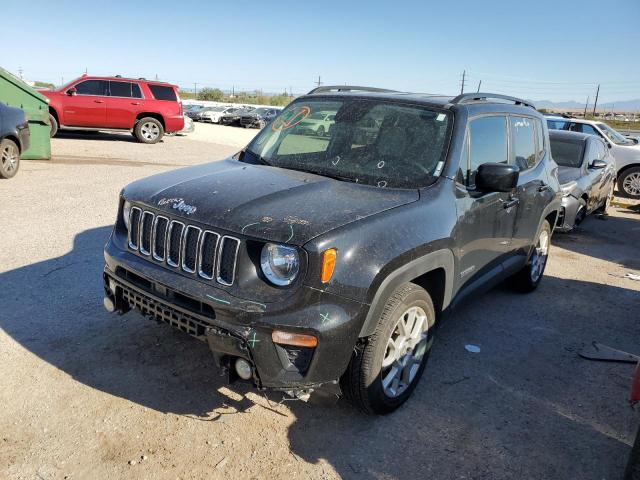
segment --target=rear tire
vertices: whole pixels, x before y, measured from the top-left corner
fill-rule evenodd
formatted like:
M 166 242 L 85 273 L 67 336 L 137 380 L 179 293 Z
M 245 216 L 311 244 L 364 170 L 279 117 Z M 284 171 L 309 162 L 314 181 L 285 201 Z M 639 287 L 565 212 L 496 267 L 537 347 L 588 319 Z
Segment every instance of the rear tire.
M 548 221 L 544 220 L 541 228 L 536 239 L 535 247 L 531 257 L 523 268 L 512 277 L 512 286 L 517 290 L 524 293 L 531 292 L 537 288 L 542 279 L 548 258 L 551 236 L 551 227 Z
M 18 171 L 20 163 L 20 159 L 19 157 L 20 153 L 19 148 L 15 142 L 9 139 L 4 139 L 0 141 L 0 178 L 9 179 L 15 176 Z
M 144 117 L 137 122 L 134 128 L 134 135 L 138 141 L 148 144 L 154 144 L 160 141 L 164 134 L 164 129 L 160 121 L 152 117 Z
M 617 182 L 619 192 L 624 196 L 628 198 L 640 199 L 640 167 L 632 167 L 627 169 L 618 177 Z
M 56 118 L 51 114 L 49 114 L 49 119 L 51 128 L 50 131 L 50 137 L 52 138 L 56 136 L 59 127 Z
M 435 312 L 432 300 L 424 289 L 413 283 L 406 283 L 397 289 L 388 299 L 374 332 L 363 345 L 358 346 L 341 381 L 341 388 L 347 399 L 360 410 L 368 414 L 388 414 L 400 407 L 410 396 L 415 388 L 425 368 L 433 340 L 433 329 L 435 322 Z

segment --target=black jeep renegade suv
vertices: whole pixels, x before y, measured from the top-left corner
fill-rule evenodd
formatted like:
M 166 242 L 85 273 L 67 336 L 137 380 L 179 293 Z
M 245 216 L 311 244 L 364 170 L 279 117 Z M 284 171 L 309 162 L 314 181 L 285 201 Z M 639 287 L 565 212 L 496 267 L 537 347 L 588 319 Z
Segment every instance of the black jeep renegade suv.
M 439 319 L 465 297 L 474 296 L 507 278 L 519 291 L 533 291 L 543 276 L 553 228 L 560 204 L 556 165 L 551 158 L 546 123 L 533 106 L 517 98 L 481 93 L 451 97 L 404 93 L 359 87 L 321 87 L 294 101 L 264 128 L 245 149 L 228 159 L 165 173 L 132 183 L 122 191 L 117 222 L 105 250 L 105 307 L 122 314 L 132 308 L 208 342 L 220 366 L 229 372 L 230 378 L 250 380 L 259 388 L 280 390 L 302 399 L 319 387 L 338 388 L 364 412 L 389 413 L 409 398 L 425 367 Z M 329 113 L 333 121 L 322 138 L 300 124 L 315 112 Z

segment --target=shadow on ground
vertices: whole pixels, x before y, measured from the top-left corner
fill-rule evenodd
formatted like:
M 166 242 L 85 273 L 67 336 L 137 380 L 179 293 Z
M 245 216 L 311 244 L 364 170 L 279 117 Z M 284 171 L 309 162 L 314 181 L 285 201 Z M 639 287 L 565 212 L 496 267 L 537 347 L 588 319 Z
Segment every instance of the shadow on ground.
M 640 301 L 638 291 L 587 282 L 546 277 L 537 293 L 518 296 L 502 286 L 458 311 L 441 327 L 427 371 L 412 400 L 393 415 L 375 418 L 361 415 L 342 401 L 331 407 L 292 402 L 287 404 L 296 418 L 288 433 L 292 453 L 310 463 L 325 458 L 343 478 L 576 478 L 587 479 L 620 478 L 629 448 L 634 421 L 625 404 L 632 371 L 630 366 L 583 361 L 576 355 L 581 346 L 595 340 L 618 348 L 637 349 L 640 327 L 629 315 Z M 111 227 L 102 227 L 77 234 L 73 250 L 63 256 L 0 274 L 1 328 L 24 348 L 88 386 L 156 410 L 209 420 L 212 411 L 230 401 L 217 392 L 225 380 L 216 377 L 214 363 L 206 345 L 166 326 L 150 322 L 134 312 L 121 317 L 107 314 L 102 307 L 102 249 Z M 253 405 L 244 386 L 231 386 L 244 399 L 232 405 L 242 411 Z M 475 355 L 464 350 L 467 343 L 478 345 L 482 351 Z
M 588 216 L 582 224 L 570 233 L 563 234 L 559 233 L 554 235 L 554 243 L 562 248 L 573 252 L 598 258 L 618 264 L 625 268 L 636 270 L 640 270 L 640 256 L 637 251 L 640 243 L 640 205 L 629 209 L 616 209 L 630 215 L 620 216 L 600 216 L 595 214 Z
M 56 138 L 68 139 L 89 140 L 113 141 L 126 142 L 139 143 L 135 137 L 129 132 L 116 133 L 96 131 L 67 130 L 65 131 L 59 131 L 56 136 Z

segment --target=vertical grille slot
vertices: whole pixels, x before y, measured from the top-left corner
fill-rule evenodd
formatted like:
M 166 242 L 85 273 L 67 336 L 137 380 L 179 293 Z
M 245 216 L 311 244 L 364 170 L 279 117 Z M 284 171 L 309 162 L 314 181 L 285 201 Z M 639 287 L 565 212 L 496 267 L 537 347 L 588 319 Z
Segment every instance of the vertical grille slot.
M 240 243 L 240 241 L 234 237 L 224 236 L 221 241 L 218 251 L 217 260 L 217 273 L 216 280 L 221 284 L 229 286 L 233 284 L 235 275 L 235 270 L 237 258 L 237 254 Z
M 196 271 L 198 247 L 198 243 L 201 231 L 200 228 L 191 225 L 185 228 L 184 238 L 182 246 L 182 269 L 189 273 L 193 273 Z
M 168 236 L 167 259 L 168 266 L 178 267 L 180 260 L 180 254 L 182 247 L 182 242 L 184 226 L 181 222 L 173 221 L 170 224 Z
M 152 212 L 145 211 L 142 215 L 140 231 L 140 243 L 139 248 L 141 253 L 148 256 L 151 252 L 152 238 L 152 231 L 154 216 Z
M 202 277 L 210 280 L 214 278 L 215 258 L 216 250 L 220 235 L 214 232 L 204 230 L 200 243 L 198 274 Z
M 168 218 L 161 216 L 157 216 L 155 219 L 153 231 L 153 251 L 152 249 L 153 258 L 158 261 L 164 261 L 166 256 L 166 242 L 169 223 Z
M 140 208 L 136 207 L 132 207 L 130 212 L 129 225 L 129 247 L 134 250 L 138 250 L 139 240 L 139 226 L 142 212 Z

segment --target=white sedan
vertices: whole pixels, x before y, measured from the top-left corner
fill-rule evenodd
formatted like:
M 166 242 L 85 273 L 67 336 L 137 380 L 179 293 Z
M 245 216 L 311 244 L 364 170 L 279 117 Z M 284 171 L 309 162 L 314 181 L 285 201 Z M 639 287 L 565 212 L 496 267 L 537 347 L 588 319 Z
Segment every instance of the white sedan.
M 235 112 L 239 108 L 234 106 L 235 107 L 214 107 L 202 112 L 201 115 L 200 120 L 205 122 L 220 123 L 220 118 L 226 114 Z

